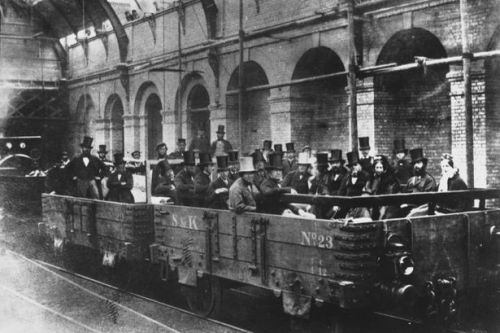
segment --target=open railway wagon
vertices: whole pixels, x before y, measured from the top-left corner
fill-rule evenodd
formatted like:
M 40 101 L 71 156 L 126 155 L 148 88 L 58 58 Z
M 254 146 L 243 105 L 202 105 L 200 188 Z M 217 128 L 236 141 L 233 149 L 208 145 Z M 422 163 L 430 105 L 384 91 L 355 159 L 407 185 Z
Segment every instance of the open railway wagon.
M 486 207 L 485 200 L 500 197 L 499 190 L 468 190 L 452 192 L 390 195 L 363 197 L 338 197 L 299 195 L 286 195 L 281 199 L 287 202 L 369 207 L 407 203 L 421 204 L 429 203 L 429 216 L 378 221 L 355 221 L 308 219 L 253 213 L 235 214 L 229 211 L 171 205 L 127 204 L 52 195 L 43 195 L 43 228 L 53 238 L 56 248 L 63 249 L 64 245 L 73 245 L 97 251 L 102 264 L 111 266 L 120 261 L 129 262 L 128 269 L 134 269 L 146 260 L 157 267 L 148 274 L 157 274 L 156 279 L 183 286 L 188 303 L 193 310 L 206 315 L 217 311 L 221 304 L 223 288 L 248 285 L 269 290 L 281 298 L 284 311 L 292 316 L 307 317 L 315 306 L 329 305 L 348 312 L 367 311 L 384 313 L 411 321 L 452 322 L 458 313 L 467 311 L 468 304 L 475 306 L 497 292 L 499 286 L 500 210 Z M 467 212 L 432 216 L 434 207 L 442 200 L 458 199 L 475 199 L 476 205 Z

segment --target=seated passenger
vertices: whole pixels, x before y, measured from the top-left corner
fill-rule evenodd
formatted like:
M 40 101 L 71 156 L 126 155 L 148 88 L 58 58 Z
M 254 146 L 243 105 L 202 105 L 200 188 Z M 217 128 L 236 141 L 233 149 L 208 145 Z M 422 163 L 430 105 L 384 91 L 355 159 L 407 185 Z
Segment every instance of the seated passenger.
M 213 163 L 211 157 L 209 153 L 199 152 L 200 160 L 198 166 L 201 171 L 195 175 L 194 180 L 194 191 L 196 196 L 197 206 L 202 207 L 207 207 L 208 201 L 207 203 L 208 189 L 211 182 L 211 175 L 214 170 Z
M 286 150 L 285 157 L 283 160 L 283 175 L 287 175 L 291 172 L 297 170 L 298 166 L 295 150 L 293 141 L 289 143 L 286 143 Z
M 413 169 L 411 164 L 406 158 L 408 151 L 405 147 L 405 139 L 395 139 L 394 142 L 394 152 L 396 159 L 393 165 L 394 173 L 400 184 L 407 184 L 408 180 L 413 174 Z
M 254 183 L 260 191 L 260 187 L 262 183 L 266 178 L 267 180 L 267 173 L 265 169 L 266 165 L 267 164 L 262 152 L 260 150 L 256 149 L 254 153 L 252 154 L 253 160 L 253 164 L 256 171 L 256 172 L 253 178 Z
M 254 183 L 255 170 L 253 166 L 252 157 L 242 157 L 240 160 L 240 177 L 232 185 L 229 190 L 229 209 L 238 214 L 245 212 L 252 212 L 256 211 L 256 200 L 260 196 L 260 192 Z
M 210 183 L 207 192 L 207 205 L 209 208 L 220 209 L 228 209 L 229 189 L 230 185 L 228 163 L 228 155 L 220 155 L 216 156 L 217 162 L 217 172 L 218 176 L 216 180 Z
M 294 189 L 297 193 L 302 194 L 309 194 L 309 185 L 308 181 L 311 176 L 308 171 L 309 164 L 309 159 L 307 153 L 299 153 L 299 158 L 297 164 L 297 169 L 288 173 L 285 177 L 282 183 L 282 187 L 290 187 Z
M 185 151 L 183 157 L 184 155 L 183 169 L 175 176 L 174 183 L 176 190 L 177 195 L 176 202 L 177 204 L 187 206 L 194 206 L 195 202 L 194 183 L 193 178 L 196 172 L 195 159 L 195 153 L 192 151 Z
M 125 162 L 122 153 L 116 153 L 114 155 L 115 163 L 114 161 L 115 170 L 111 174 L 107 180 L 107 186 L 109 189 L 106 200 L 119 202 L 126 203 L 134 203 L 134 198 L 131 191 L 133 187 L 133 178 L 132 173 L 126 170 L 125 166 Z
M 228 165 L 229 173 L 228 177 L 230 182 L 229 187 L 239 178 L 239 152 L 235 150 L 233 150 L 228 152 Z
M 465 182 L 460 176 L 457 168 L 454 168 L 454 163 L 452 155 L 448 154 L 443 154 L 440 165 L 442 172 L 438 188 L 438 192 L 445 192 L 450 191 L 465 190 L 468 188 Z M 453 199 L 438 203 L 435 211 L 442 213 L 448 213 L 466 211 L 472 207 L 472 201 L 465 199 L 461 200 Z
M 312 163 L 313 167 L 313 176 L 309 179 L 310 185 L 309 189 L 309 193 L 315 195 L 330 195 L 329 190 L 328 183 L 329 179 L 328 168 L 328 153 L 317 153 L 315 158 L 315 162 Z M 312 213 L 319 218 L 326 218 L 327 214 L 330 210 L 330 207 L 327 207 L 319 205 L 313 205 L 312 209 Z
M 436 190 L 436 183 L 434 179 L 426 170 L 428 159 L 423 156 L 423 152 L 422 148 L 418 148 L 410 151 L 410 154 L 412 159 L 413 171 L 414 175 L 408 181 L 405 191 L 410 193 L 423 192 L 431 192 Z
M 338 149 L 332 149 L 331 154 L 329 160 L 329 173 L 328 186 L 330 195 L 339 195 L 339 191 L 344 179 L 346 176 L 347 171 L 344 166 L 345 160 L 342 159 L 342 150 Z

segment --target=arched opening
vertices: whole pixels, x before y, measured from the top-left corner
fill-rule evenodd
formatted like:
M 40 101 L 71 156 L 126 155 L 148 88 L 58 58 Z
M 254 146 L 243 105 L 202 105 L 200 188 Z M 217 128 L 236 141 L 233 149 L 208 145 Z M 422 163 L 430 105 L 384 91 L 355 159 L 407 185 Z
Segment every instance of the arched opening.
M 189 134 L 192 139 L 197 135 L 197 129 L 203 129 L 208 137 L 210 134 L 210 114 L 208 106 L 209 106 L 210 102 L 209 94 L 203 85 L 197 83 L 190 91 L 188 95 L 187 104 L 187 109 L 189 116 L 188 127 L 189 125 Z
M 124 148 L 124 129 L 123 118 L 124 110 L 122 102 L 118 95 L 114 94 L 108 98 L 105 109 L 105 118 L 110 121 L 106 124 L 104 136 L 105 136 L 105 143 L 108 145 L 111 155 L 118 152 L 123 152 Z
M 242 109 L 242 132 L 241 134 L 242 146 L 239 151 L 245 152 L 249 152 L 261 146 L 263 139 L 271 139 L 270 113 L 270 109 L 268 100 L 270 95 L 270 89 L 264 89 L 245 93 Z M 269 84 L 268 79 L 262 67 L 254 61 L 250 61 L 243 64 L 243 69 L 244 77 L 243 84 L 246 89 L 255 86 Z M 228 116 L 234 121 L 228 122 L 227 139 L 231 142 L 238 143 L 240 135 L 238 122 L 238 94 L 227 95 L 226 101 Z M 229 81 L 227 90 L 234 90 L 238 89 L 239 81 L 239 67 L 233 71 Z
M 148 158 L 152 159 L 156 157 L 155 146 L 159 143 L 163 141 L 162 126 L 162 116 L 161 112 L 163 108 L 160 98 L 157 94 L 153 93 L 148 96 L 148 97 L 145 103 L 145 113 L 147 116 L 147 129 L 148 151 Z
M 90 95 L 86 94 L 81 96 L 78 102 L 74 119 L 76 120 L 76 122 L 72 132 L 71 147 L 73 147 L 74 152 L 78 152 L 80 145 L 82 139 L 84 135 L 95 137 L 91 123 L 96 115 L 95 105 Z
M 431 173 L 439 175 L 439 159 L 441 154 L 445 152 L 451 152 L 451 113 L 449 91 L 449 83 L 445 75 L 449 72 L 449 65 L 442 65 L 379 76 L 374 78 L 375 140 L 379 153 L 392 154 L 394 138 L 405 138 L 407 148 L 423 147 L 425 156 L 429 158 L 429 168 Z M 390 38 L 383 48 L 377 60 L 377 64 L 395 63 L 400 64 L 415 62 L 415 57 L 438 58 L 443 58 L 447 57 L 446 51 L 438 38 L 426 30 L 419 28 L 414 28 L 398 32 Z
M 345 150 L 350 150 L 347 139 L 349 134 L 348 121 L 346 85 L 347 81 L 345 76 L 295 85 L 291 87 L 291 114 L 292 140 L 300 146 L 308 144 L 317 149 L 338 148 Z M 330 49 L 325 47 L 318 47 L 309 50 L 302 55 L 294 70 L 292 80 L 339 72 L 344 72 L 344 66 L 338 55 Z

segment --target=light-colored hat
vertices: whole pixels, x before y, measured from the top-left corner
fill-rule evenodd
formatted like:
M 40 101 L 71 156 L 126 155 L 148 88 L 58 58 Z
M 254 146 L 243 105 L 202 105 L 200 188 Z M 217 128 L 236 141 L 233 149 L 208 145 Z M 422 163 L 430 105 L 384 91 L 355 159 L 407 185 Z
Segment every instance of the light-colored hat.
M 309 165 L 310 163 L 309 158 L 309 154 L 306 152 L 300 152 L 298 156 L 298 164 L 301 165 Z
M 239 173 L 248 172 L 255 172 L 254 166 L 253 163 L 253 158 L 251 157 L 242 157 L 239 159 L 240 165 Z

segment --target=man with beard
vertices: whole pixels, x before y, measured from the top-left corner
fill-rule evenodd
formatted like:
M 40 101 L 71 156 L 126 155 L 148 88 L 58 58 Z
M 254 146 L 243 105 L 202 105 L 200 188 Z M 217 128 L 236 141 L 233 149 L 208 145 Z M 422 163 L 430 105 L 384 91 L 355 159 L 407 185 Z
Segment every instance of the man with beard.
M 372 167 L 374 162 L 373 157 L 370 153 L 371 149 L 369 142 L 369 137 L 360 137 L 359 140 L 359 151 L 361 154 L 359 157 L 359 162 L 362 168 L 365 173 L 366 174 L 370 176 L 373 172 L 373 168 Z
M 331 149 L 331 155 L 329 161 L 329 166 L 330 168 L 329 173 L 328 186 L 330 195 L 339 195 L 339 191 L 344 179 L 346 175 L 346 170 L 344 167 L 345 160 L 342 159 L 342 150 L 338 149 Z
M 184 159 L 183 165 L 183 169 L 175 176 L 174 181 L 175 186 L 177 193 L 177 198 L 176 203 L 180 205 L 189 206 L 194 206 L 195 200 L 194 186 L 194 182 L 193 178 L 196 172 L 195 160 L 195 156 L 193 151 L 185 151 L 183 155 Z
M 405 139 L 395 139 L 394 142 L 394 153 L 396 157 L 396 161 L 394 163 L 394 174 L 398 180 L 400 184 L 406 184 L 411 176 L 413 172 L 412 167 L 408 160 L 405 158 L 408 152 L 408 151 L 405 147 Z
M 107 187 L 109 188 L 109 192 L 106 198 L 106 200 L 124 203 L 135 203 L 134 198 L 131 190 L 133 187 L 133 176 L 131 172 L 127 171 L 125 167 L 126 163 L 123 158 L 123 154 L 121 153 L 114 154 L 115 162 L 115 170 L 109 177 L 107 181 Z
M 283 175 L 287 175 L 291 172 L 297 170 L 298 166 L 293 142 L 289 143 L 286 143 L 286 146 L 285 159 L 283 159 Z
M 412 159 L 413 171 L 414 176 L 408 180 L 406 188 L 406 192 L 410 193 L 423 192 L 430 192 L 435 191 L 436 187 L 436 183 L 434 178 L 429 174 L 428 174 L 426 170 L 428 159 L 423 156 L 423 152 L 422 148 L 418 148 L 410 151 L 411 159 Z
M 257 187 L 259 190 L 262 183 L 266 178 L 267 180 L 267 173 L 265 169 L 266 163 L 266 161 L 261 151 L 257 149 L 256 149 L 254 153 L 252 155 L 254 168 L 256 172 L 253 178 L 254 183 Z
M 166 158 L 168 149 L 166 143 L 161 143 L 156 146 L 156 150 L 158 158 L 157 164 L 154 168 L 152 173 L 151 186 L 154 195 L 166 195 L 160 191 L 166 189 L 157 187 L 160 183 L 164 183 L 170 179 L 169 174 L 171 168 L 169 163 Z M 166 184 L 169 188 L 171 184 Z
M 315 195 L 330 195 L 328 185 L 328 181 L 329 177 L 328 172 L 328 153 L 316 153 L 316 170 L 314 175 L 309 179 L 310 185 L 309 189 L 309 193 Z M 321 218 L 326 218 L 327 214 L 330 209 L 329 207 L 322 206 L 314 204 L 312 208 L 312 212 L 316 217 Z
M 255 212 L 257 208 L 256 201 L 261 193 L 254 183 L 254 178 L 255 170 L 253 164 L 252 157 L 242 157 L 240 160 L 240 177 L 232 185 L 229 190 L 229 209 L 237 214 L 240 214 L 246 212 Z
M 239 177 L 239 152 L 235 150 L 233 150 L 228 152 L 228 156 L 229 174 L 228 176 L 230 184 L 228 185 L 231 186 Z
M 213 171 L 213 163 L 211 157 L 209 153 L 199 153 L 200 158 L 199 165 L 200 172 L 195 176 L 194 181 L 194 191 L 196 195 L 197 199 L 197 206 L 202 207 L 207 207 L 208 203 L 207 200 L 208 192 L 208 188 L 210 184 L 211 180 L 211 175 Z
M 102 199 L 106 198 L 109 191 L 107 185 L 107 181 L 109 176 L 113 172 L 115 167 L 112 161 L 107 158 L 106 156 L 108 152 L 106 149 L 106 145 L 99 145 L 98 156 L 101 161 L 106 167 L 100 171 L 99 175 L 99 179 L 97 180 L 99 192 L 99 198 Z
M 227 203 L 229 196 L 229 189 L 230 185 L 228 163 L 228 155 L 220 155 L 216 156 L 217 162 L 217 172 L 218 176 L 217 179 L 210 183 L 207 192 L 207 207 L 215 209 L 228 209 L 228 205 Z
M 74 182 L 75 180 L 75 196 L 95 199 L 99 199 L 100 190 L 98 186 L 97 180 L 101 181 L 99 176 L 105 168 L 104 163 L 96 156 L 91 155 L 93 137 L 85 136 L 82 144 L 81 145 L 82 153 L 70 161 L 67 166 L 68 172 Z
M 216 156 L 225 154 L 231 150 L 232 150 L 232 146 L 230 142 L 224 139 L 225 132 L 224 125 L 219 125 L 216 133 L 217 137 L 216 141 L 212 142 L 210 152 L 213 156 Z
M 183 154 L 185 150 L 186 146 L 186 139 L 182 138 L 179 138 L 177 141 L 177 146 L 176 151 L 175 151 L 168 155 L 168 158 L 171 159 L 183 159 Z
M 297 193 L 302 194 L 309 194 L 309 186 L 308 181 L 311 175 L 308 171 L 309 163 L 308 153 L 299 153 L 298 165 L 297 170 L 292 171 L 287 174 L 284 179 L 282 183 L 282 187 L 290 187 L 294 189 Z

